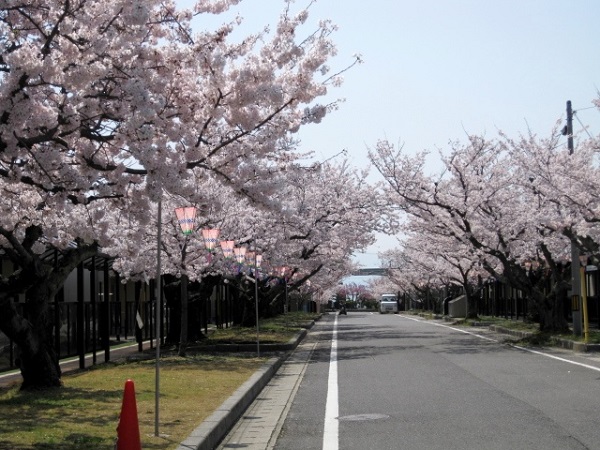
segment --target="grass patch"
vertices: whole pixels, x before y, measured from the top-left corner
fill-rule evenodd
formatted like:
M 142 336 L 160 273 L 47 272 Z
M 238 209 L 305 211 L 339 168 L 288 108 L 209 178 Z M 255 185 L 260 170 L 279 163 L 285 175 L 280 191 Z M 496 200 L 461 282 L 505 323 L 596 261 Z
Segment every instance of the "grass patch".
M 125 382 L 131 378 L 135 383 L 136 401 L 142 446 L 143 450 L 169 450 L 177 448 L 181 442 L 259 368 L 268 358 L 257 358 L 252 354 L 210 354 L 189 351 L 187 357 L 179 357 L 164 350 L 160 363 L 160 380 L 159 437 L 154 437 L 155 405 L 155 359 L 97 365 L 85 371 L 63 376 L 64 387 L 41 392 L 19 391 L 17 387 L 0 391 L 0 450 L 78 450 L 83 449 L 114 450 Z M 285 343 L 303 327 L 319 316 L 298 313 L 261 322 L 261 342 Z M 253 343 L 256 338 L 256 329 L 230 328 L 216 331 L 206 341 Z
M 166 450 L 176 448 L 189 434 L 260 367 L 267 359 L 251 357 L 207 355 L 192 355 L 184 358 L 169 356 L 161 359 L 160 378 L 159 437 L 154 437 L 155 399 L 155 362 L 150 360 L 119 364 L 110 363 L 101 365 L 82 373 L 63 377 L 63 388 L 40 392 L 23 392 L 15 388 L 0 393 L 0 449 L 23 450 L 71 450 L 92 448 L 100 450 L 113 450 L 122 402 L 124 385 L 127 379 L 134 379 L 138 416 L 142 445 L 144 449 Z
M 558 334 L 554 337 L 571 340 L 578 342 L 585 342 L 585 336 L 576 336 L 571 333 L 567 334 L 563 333 L 564 334 Z M 592 344 L 600 344 L 600 331 L 596 330 L 590 330 L 587 343 Z
M 534 333 L 539 331 L 539 324 L 531 322 L 526 322 L 522 320 L 515 320 L 492 316 L 480 316 L 476 319 L 468 319 L 463 323 L 466 325 L 480 324 L 493 325 L 499 326 L 507 329 L 523 331 L 530 332 L 534 332 Z
M 271 343 L 286 343 L 295 336 L 301 329 L 309 326 L 313 321 L 318 319 L 322 315 L 319 313 L 312 313 L 294 312 L 268 319 L 262 320 L 259 324 L 259 337 L 260 343 L 268 344 Z M 199 343 L 203 345 L 224 344 L 235 344 L 252 343 L 256 342 L 256 328 L 248 327 L 237 327 L 214 329 L 209 332 L 208 338 Z
M 549 347 L 556 346 L 561 347 L 560 340 L 564 340 L 576 342 L 584 342 L 585 340 L 583 336 L 575 336 L 571 333 L 556 333 L 540 332 L 538 331 L 531 335 L 520 339 L 518 343 L 522 345 L 542 347 L 540 346 Z M 589 339 L 587 343 L 592 344 L 596 344 L 600 343 L 600 333 L 596 331 L 590 333 Z

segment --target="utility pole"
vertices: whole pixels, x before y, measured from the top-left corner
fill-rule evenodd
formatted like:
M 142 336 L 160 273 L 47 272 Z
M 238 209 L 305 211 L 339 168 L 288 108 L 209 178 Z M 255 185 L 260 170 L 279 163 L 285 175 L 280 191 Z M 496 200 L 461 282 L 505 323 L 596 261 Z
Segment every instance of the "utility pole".
M 575 336 L 582 336 L 581 290 L 579 249 L 572 239 L 571 241 L 571 290 L 572 306 L 573 332 Z M 570 156 L 574 153 L 573 134 L 573 128 L 572 123 L 573 115 L 571 102 L 570 100 L 566 102 L 567 122 L 566 128 L 567 140 L 567 144 Z
M 574 151 L 573 136 L 573 132 L 572 121 L 573 117 L 572 106 L 570 99 L 566 104 L 567 120 L 567 127 L 566 131 L 567 135 L 567 142 L 569 153 L 571 156 Z

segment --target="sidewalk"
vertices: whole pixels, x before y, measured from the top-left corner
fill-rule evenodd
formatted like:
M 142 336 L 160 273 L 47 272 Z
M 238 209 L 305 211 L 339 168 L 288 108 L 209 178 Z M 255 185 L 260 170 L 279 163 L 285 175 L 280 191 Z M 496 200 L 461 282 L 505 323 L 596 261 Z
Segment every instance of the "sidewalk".
M 187 437 L 176 450 L 207 450 L 235 448 L 243 448 L 251 450 L 261 450 L 272 449 L 299 385 L 311 354 L 318 341 L 311 338 L 311 330 L 306 333 L 302 333 L 297 336 L 294 345 L 295 349 L 278 358 L 272 358 L 262 367 L 210 416 Z
M 231 431 L 216 449 L 221 450 L 232 448 L 243 448 L 253 450 L 273 449 L 287 415 L 303 377 L 309 360 L 319 340 L 309 338 L 302 342 L 284 363 L 274 376 Z

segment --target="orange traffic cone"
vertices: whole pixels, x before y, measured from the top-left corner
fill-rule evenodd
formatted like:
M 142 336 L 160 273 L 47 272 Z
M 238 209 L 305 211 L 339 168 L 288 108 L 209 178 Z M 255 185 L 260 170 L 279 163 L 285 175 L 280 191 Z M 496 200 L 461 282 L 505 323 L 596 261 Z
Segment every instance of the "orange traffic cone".
M 122 406 L 119 423 L 117 429 L 118 434 L 115 450 L 141 450 L 140 436 L 135 393 L 134 382 L 128 379 L 125 384 Z

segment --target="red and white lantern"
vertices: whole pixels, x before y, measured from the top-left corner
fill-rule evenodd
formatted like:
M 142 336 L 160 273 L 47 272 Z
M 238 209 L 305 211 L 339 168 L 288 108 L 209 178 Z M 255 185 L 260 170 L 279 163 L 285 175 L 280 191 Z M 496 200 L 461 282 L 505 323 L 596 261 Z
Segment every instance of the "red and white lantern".
M 184 235 L 190 235 L 194 231 L 194 227 L 196 212 L 196 207 L 182 207 L 180 208 L 176 208 L 175 211 L 178 222 Z
M 217 244 L 220 231 L 219 229 L 203 229 L 202 234 L 204 241 L 205 247 L 210 251 L 214 250 Z

